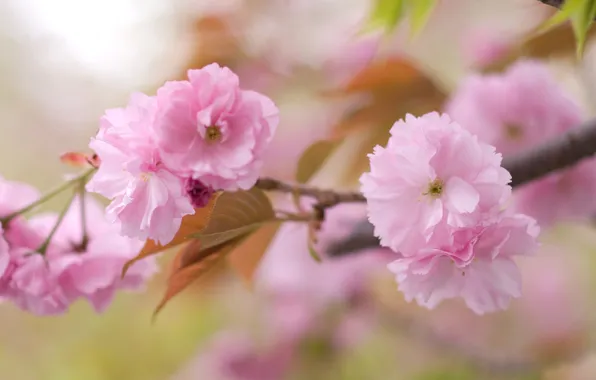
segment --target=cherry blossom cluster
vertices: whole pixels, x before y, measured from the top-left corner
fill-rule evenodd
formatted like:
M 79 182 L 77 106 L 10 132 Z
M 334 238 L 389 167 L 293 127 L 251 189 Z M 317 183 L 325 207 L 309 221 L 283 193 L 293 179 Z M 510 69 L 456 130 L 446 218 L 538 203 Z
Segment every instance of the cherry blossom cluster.
M 200 69 L 188 71 L 188 80 L 166 82 L 153 97 L 138 93 L 132 95 L 127 107 L 107 110 L 101 121 L 99 131 L 90 144 L 102 162 L 98 171 L 87 185 L 87 191 L 98 193 L 111 200 L 106 212 L 111 221 L 120 225 L 122 235 L 132 238 L 152 239 L 162 244 L 170 242 L 179 228 L 183 216 L 193 214 L 195 208 L 204 207 L 213 192 L 218 190 L 231 191 L 251 188 L 257 181 L 263 162 L 263 154 L 277 127 L 279 111 L 270 99 L 256 92 L 240 89 L 238 76 L 229 69 L 214 63 Z
M 22 309 L 37 315 L 54 315 L 66 312 L 74 301 L 83 298 L 90 302 L 96 312 L 102 312 L 110 303 L 118 289 L 139 290 L 152 275 L 158 271 L 153 257 L 135 264 L 125 276 L 121 277 L 122 266 L 137 254 L 144 242 L 123 237 L 115 226 L 107 221 L 102 207 L 88 196 L 81 200 L 81 194 L 73 200 L 63 214 L 48 213 L 35 215 L 28 219 L 21 215 L 42 200 L 36 189 L 24 184 L 0 179 L 0 297 L 13 302 Z
M 382 245 L 398 253 L 400 257 L 388 266 L 395 274 L 399 287 L 409 301 L 414 300 L 431 309 L 447 298 L 462 297 L 470 308 L 479 314 L 506 308 L 511 298 L 520 296 L 521 280 L 519 271 L 512 258 L 517 255 L 527 255 L 535 249 L 539 228 L 534 219 L 504 208 L 511 195 L 510 174 L 501 165 L 502 156 L 492 146 L 484 143 L 445 114 L 431 113 L 418 118 L 410 115 L 394 124 L 386 147 L 377 146 L 370 156 L 370 171 L 361 176 L 361 191 L 367 199 L 368 216 Z

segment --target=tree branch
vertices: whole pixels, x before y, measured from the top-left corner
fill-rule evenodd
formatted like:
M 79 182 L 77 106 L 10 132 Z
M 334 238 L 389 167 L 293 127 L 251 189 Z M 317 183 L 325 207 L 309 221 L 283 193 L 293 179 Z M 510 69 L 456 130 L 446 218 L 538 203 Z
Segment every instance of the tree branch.
M 263 190 L 270 191 L 275 191 L 285 193 L 292 193 L 313 198 L 322 203 L 327 203 L 331 207 L 340 203 L 366 202 L 366 198 L 359 192 L 339 192 L 327 189 L 321 189 L 314 187 L 290 184 L 274 179 L 265 177 L 258 180 L 255 186 Z
M 544 4 L 560 9 L 563 5 L 565 1 L 566 0 L 537 0 Z

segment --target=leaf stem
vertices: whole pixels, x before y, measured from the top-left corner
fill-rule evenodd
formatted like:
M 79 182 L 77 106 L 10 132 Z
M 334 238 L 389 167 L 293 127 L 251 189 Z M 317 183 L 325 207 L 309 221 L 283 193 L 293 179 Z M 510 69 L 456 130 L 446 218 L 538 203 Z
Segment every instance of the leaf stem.
M 80 244 L 76 247 L 79 252 L 85 251 L 89 242 L 89 238 L 87 228 L 87 218 L 85 196 L 86 198 L 85 181 L 81 181 L 79 184 L 79 188 L 78 193 L 80 197 L 80 207 L 81 227 L 82 235 Z
M 25 213 L 46 202 L 69 188 L 75 184 L 80 183 L 86 183 L 87 179 L 97 170 L 93 168 L 72 179 L 65 182 L 61 185 L 45 194 L 37 200 L 26 206 L 0 219 L 0 224 L 5 225 L 9 223 L 14 218 Z
M 67 203 L 63 209 L 60 213 L 52 229 L 44 241 L 41 245 L 36 251 L 44 257 L 51 241 L 61 224 L 66 214 L 70 208 L 72 204 L 78 193 L 78 191 L 74 191 L 72 195 Z

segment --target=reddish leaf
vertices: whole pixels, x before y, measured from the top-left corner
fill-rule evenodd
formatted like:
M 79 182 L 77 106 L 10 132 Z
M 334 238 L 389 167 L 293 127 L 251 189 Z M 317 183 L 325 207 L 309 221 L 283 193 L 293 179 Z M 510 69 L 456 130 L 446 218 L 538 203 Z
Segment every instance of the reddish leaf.
M 255 231 L 266 223 L 275 220 L 275 213 L 268 197 L 263 191 L 257 188 L 253 188 L 247 191 L 238 191 L 222 194 L 213 210 L 207 227 L 198 233 L 192 235 L 202 241 L 202 249 L 207 249 L 213 246 L 217 246 L 241 236 L 245 236 Z
M 195 214 L 183 217 L 181 225 L 173 240 L 164 246 L 149 239 L 146 242 L 140 253 L 134 258 L 128 261 L 124 266 L 122 270 L 122 276 L 124 276 L 132 264 L 144 258 L 158 253 L 186 242 L 192 237 L 190 236 L 203 230 L 207 225 L 210 219 L 212 213 L 221 193 L 215 193 L 207 206 L 199 209 L 195 209 Z
M 270 223 L 263 226 L 250 236 L 228 255 L 228 262 L 230 266 L 234 271 L 244 282 L 248 287 L 252 286 L 253 276 L 269 246 L 280 226 L 280 223 Z
M 172 298 L 189 286 L 193 282 L 211 270 L 222 260 L 236 247 L 243 241 L 246 236 L 240 236 L 235 239 L 227 241 L 220 245 L 201 250 L 201 241 L 197 239 L 193 240 L 180 251 L 172 263 L 171 273 L 168 280 L 166 292 L 154 312 L 154 318 Z
M 63 163 L 73 167 L 78 168 L 88 167 L 90 164 L 90 158 L 83 153 L 77 152 L 68 152 L 60 155 L 60 161 Z

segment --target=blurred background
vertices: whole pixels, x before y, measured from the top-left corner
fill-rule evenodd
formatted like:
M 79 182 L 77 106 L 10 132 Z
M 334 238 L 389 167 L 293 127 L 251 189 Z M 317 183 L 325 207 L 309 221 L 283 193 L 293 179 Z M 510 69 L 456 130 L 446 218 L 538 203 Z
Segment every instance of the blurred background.
M 422 33 L 410 39 L 406 21 L 389 36 L 361 32 L 371 10 L 372 0 L 0 0 L 0 173 L 5 178 L 29 182 L 43 190 L 51 189 L 67 171 L 57 157 L 67 150 L 85 151 L 105 108 L 124 106 L 131 91 L 154 92 L 164 81 L 184 78 L 187 70 L 216 61 L 237 71 L 243 86 L 263 92 L 274 99 L 281 110 L 281 123 L 264 174 L 292 181 L 300 155 L 311 143 L 349 131 L 348 137 L 310 182 L 321 186 L 354 188 L 372 145 L 386 141 L 389 126 L 407 112 L 418 114 L 440 109 L 446 97 L 466 74 L 481 67 L 503 68 L 513 56 L 505 54 L 554 10 L 535 0 L 440 0 Z M 297 232 L 287 229 L 278 234 L 267 255 L 256 289 L 250 289 L 224 269 L 174 299 L 153 324 L 150 317 L 164 290 L 165 273 L 154 279 L 143 294 L 121 294 L 105 313 L 97 316 L 87 305 L 77 304 L 64 316 L 38 318 L 5 304 L 0 307 L 0 380 L 124 379 L 129 380 L 422 379 L 596 379 L 596 355 L 592 352 L 596 320 L 592 289 L 596 286 L 596 232 L 589 224 L 554 226 L 543 234 L 543 248 L 538 256 L 521 261 L 525 293 L 508 311 L 480 318 L 457 302 L 448 302 L 432 312 L 405 302 L 385 268 L 385 251 L 316 265 L 305 250 L 284 250 L 283 237 Z M 586 117 L 593 116 L 596 81 L 594 49 L 589 43 L 584 61 L 576 62 L 570 29 L 560 28 L 545 36 L 531 40 L 513 58 L 526 54 L 546 61 L 556 78 L 585 110 Z M 357 220 L 362 210 L 338 210 L 337 226 L 328 228 L 334 234 L 346 234 L 345 220 Z M 289 347 L 282 335 L 300 334 L 300 348 Z M 275 259 L 272 251 L 280 251 L 283 259 Z M 170 258 L 167 254 L 161 259 L 165 268 Z

